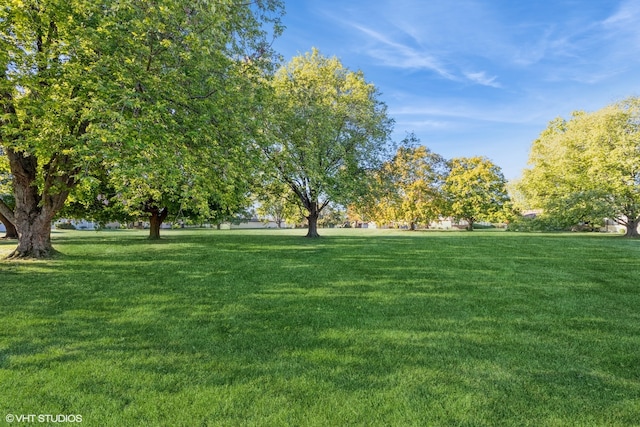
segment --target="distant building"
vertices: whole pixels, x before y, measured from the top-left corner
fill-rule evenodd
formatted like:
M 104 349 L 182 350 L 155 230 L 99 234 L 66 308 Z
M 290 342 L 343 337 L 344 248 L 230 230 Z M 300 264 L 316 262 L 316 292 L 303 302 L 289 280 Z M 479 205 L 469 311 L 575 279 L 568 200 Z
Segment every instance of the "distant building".
M 96 223 L 82 219 L 80 220 L 60 219 L 54 222 L 54 228 L 73 228 L 77 230 L 96 230 L 98 227 Z
M 245 219 L 240 222 L 234 223 L 223 223 L 220 228 L 223 229 L 277 229 L 278 227 L 277 222 L 270 220 L 261 220 L 256 217 L 253 217 L 249 219 Z M 280 228 L 292 228 L 292 225 L 283 222 Z

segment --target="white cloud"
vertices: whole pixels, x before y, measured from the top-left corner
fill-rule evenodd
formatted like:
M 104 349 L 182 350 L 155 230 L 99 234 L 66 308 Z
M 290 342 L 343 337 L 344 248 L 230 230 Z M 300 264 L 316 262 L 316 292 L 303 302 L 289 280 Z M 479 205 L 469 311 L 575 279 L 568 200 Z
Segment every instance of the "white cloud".
M 443 61 L 422 49 L 410 46 L 399 42 L 392 39 L 388 36 L 365 26 L 355 23 L 350 23 L 351 26 L 367 36 L 373 41 L 378 42 L 370 45 L 366 51 L 368 55 L 381 61 L 384 66 L 413 70 L 429 70 L 448 80 L 462 82 L 469 82 L 475 84 L 496 88 L 502 88 L 501 84 L 497 82 L 497 76 L 488 76 L 486 72 L 482 71 L 478 72 L 462 72 L 458 76 L 455 71 L 450 71 L 443 65 Z
M 603 21 L 603 26 L 611 28 L 630 28 L 635 32 L 640 31 L 638 27 L 638 19 L 640 16 L 640 4 L 635 0 L 628 0 L 623 2 L 615 13 Z
M 612 51 L 612 55 L 621 57 L 628 56 L 632 52 L 637 53 L 640 49 L 640 2 L 633 0 L 627 0 L 621 4 L 618 10 L 612 15 L 602 22 L 602 27 L 605 31 L 608 38 L 611 40 L 619 54 L 619 55 Z
M 441 130 L 450 129 L 455 127 L 458 125 L 455 123 L 450 121 L 440 120 L 436 120 L 420 118 L 412 119 L 410 118 L 406 120 L 398 120 L 396 128 L 407 129 L 411 129 L 412 131 L 429 129 L 434 130 Z
M 498 76 L 493 76 L 491 77 L 487 76 L 485 72 L 465 72 L 464 74 L 466 78 L 473 82 L 481 85 L 486 86 L 497 88 L 501 88 L 503 86 L 496 81 Z
M 350 25 L 364 34 L 370 37 L 372 41 L 378 41 L 367 48 L 367 53 L 371 56 L 381 61 L 384 65 L 397 68 L 414 69 L 424 69 L 432 71 L 447 79 L 454 80 L 455 78 L 442 64 L 437 58 L 430 54 L 407 45 L 393 40 L 387 36 L 377 31 L 356 23 L 351 23 Z

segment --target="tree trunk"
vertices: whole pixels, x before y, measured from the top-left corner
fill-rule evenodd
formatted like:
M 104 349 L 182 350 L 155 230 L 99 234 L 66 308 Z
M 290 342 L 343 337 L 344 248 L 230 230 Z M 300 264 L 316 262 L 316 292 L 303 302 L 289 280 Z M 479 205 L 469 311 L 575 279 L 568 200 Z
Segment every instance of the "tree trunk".
M 65 163 L 67 159 L 63 156 L 59 157 L 53 156 L 51 161 L 43 167 L 45 175 L 42 193 L 40 192 L 37 182 L 38 168 L 36 156 L 8 149 L 7 153 L 10 163 L 15 197 L 14 224 L 18 234 L 19 245 L 7 258 L 47 258 L 55 253 L 51 243 L 51 222 L 57 212 L 62 208 L 69 193 L 68 189 L 74 186 L 73 171 L 65 173 L 58 169 L 58 165 Z
M 160 239 L 160 229 L 161 225 L 168 215 L 168 210 L 165 206 L 165 208 L 148 208 L 146 211 L 150 213 L 150 230 L 149 239 L 154 240 Z
M 626 224 L 626 228 L 625 237 L 634 238 L 640 238 L 640 234 L 638 231 L 638 227 L 640 223 L 640 218 L 636 218 L 635 220 L 629 219 Z
M 51 243 L 51 222 L 55 213 L 46 204 L 42 207 L 39 203 L 40 198 L 37 187 L 33 181 L 30 185 L 25 185 L 21 180 L 16 178 L 14 181 L 14 190 L 16 197 L 15 220 L 15 225 L 18 235 L 18 246 L 8 257 L 9 259 L 20 258 L 33 258 L 37 259 L 49 257 L 55 253 Z
M 0 221 L 4 224 L 6 231 L 6 233 L 3 239 L 18 239 L 18 233 L 15 226 L 13 222 L 9 221 L 10 220 L 0 213 Z
M 473 231 L 474 219 L 472 218 L 466 218 L 467 224 L 468 222 L 466 229 L 468 231 Z
M 50 257 L 57 252 L 53 248 L 51 242 L 51 220 L 40 214 L 36 220 L 28 224 L 23 223 L 18 225 L 19 230 L 19 242 L 18 246 L 8 257 L 8 259 L 28 258 L 41 259 Z
M 306 237 L 311 238 L 317 238 L 321 236 L 318 233 L 318 228 L 317 224 L 320 212 L 318 208 L 318 204 L 315 202 L 310 204 L 309 208 L 308 206 L 309 215 L 306 217 L 308 222 L 308 232 Z

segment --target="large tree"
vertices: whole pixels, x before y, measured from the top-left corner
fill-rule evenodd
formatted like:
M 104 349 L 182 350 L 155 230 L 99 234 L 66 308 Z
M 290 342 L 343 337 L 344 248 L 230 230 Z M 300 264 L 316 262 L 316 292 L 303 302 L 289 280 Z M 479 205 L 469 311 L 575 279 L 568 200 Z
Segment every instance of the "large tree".
M 488 159 L 476 156 L 477 157 L 462 157 L 451 159 L 449 163 L 449 172 L 444 182 L 443 189 L 447 207 L 446 212 L 453 218 L 467 221 L 467 230 L 472 231 L 474 223 L 478 221 L 502 221 L 506 220 L 510 209 L 509 198 L 506 186 L 507 183 L 500 168 Z
M 446 162 L 441 156 L 433 152 L 424 146 L 405 146 L 399 148 L 394 158 L 384 164 L 381 174 L 381 180 L 389 186 L 387 194 L 380 198 L 377 208 L 379 217 L 384 217 L 387 221 L 407 223 L 411 230 L 415 230 L 418 224 L 428 224 L 439 217 L 443 208 L 443 200 L 441 188 L 447 172 Z
M 345 68 L 338 59 L 325 57 L 318 50 L 314 49 L 309 53 L 295 57 L 284 67 L 277 71 L 271 82 L 273 89 L 273 100 L 270 111 L 270 123 L 263 150 L 267 165 L 275 178 L 286 184 L 293 192 L 306 212 L 308 227 L 307 237 L 318 237 L 317 222 L 321 212 L 332 201 L 345 204 L 359 192 L 365 190 L 369 170 L 376 167 L 386 146 L 392 123 L 386 113 L 386 107 L 378 98 L 378 93 L 374 85 L 366 81 L 362 72 L 355 72 Z
M 90 179 L 95 166 L 107 167 L 115 185 L 127 191 L 144 179 L 150 189 L 141 208 L 149 214 L 152 221 L 158 221 L 166 210 L 164 199 L 168 191 L 181 196 L 181 202 L 194 197 L 186 188 L 208 191 L 217 181 L 206 180 L 202 160 L 211 155 L 224 158 L 225 149 L 238 141 L 236 110 L 226 108 L 230 105 L 248 105 L 237 92 L 241 76 L 258 73 L 246 70 L 270 65 L 271 52 L 262 23 L 274 22 L 276 35 L 281 5 L 279 0 L 234 1 L 143 0 L 134 2 L 111 0 L 8 0 L 0 10 L 0 143 L 9 161 L 15 197 L 14 221 L 19 235 L 19 246 L 9 257 L 45 257 L 51 254 L 50 222 L 63 206 L 71 190 L 83 179 Z M 226 163 L 213 169 L 212 175 L 231 168 Z M 225 148 L 215 151 L 216 144 Z
M 564 225 L 599 222 L 608 217 L 626 227 L 626 237 L 639 237 L 638 228 L 640 221 L 640 98 L 633 97 L 591 113 L 575 111 L 569 120 L 558 118 L 552 121 L 532 145 L 529 161 L 530 168 L 525 171 L 520 187 L 531 205 L 544 210 L 545 215 Z

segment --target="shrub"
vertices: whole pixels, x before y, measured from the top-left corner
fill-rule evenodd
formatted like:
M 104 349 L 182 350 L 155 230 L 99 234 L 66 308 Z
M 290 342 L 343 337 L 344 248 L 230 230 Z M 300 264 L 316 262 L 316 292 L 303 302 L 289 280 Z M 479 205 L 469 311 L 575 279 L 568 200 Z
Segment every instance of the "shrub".
M 540 232 L 561 231 L 565 231 L 568 229 L 554 221 L 553 219 L 541 216 L 536 217 L 519 217 L 514 219 L 508 224 L 507 229 L 508 231 L 523 232 Z
M 55 225 L 56 229 L 75 230 L 76 228 L 72 223 L 67 221 L 68 222 L 64 222 L 58 223 Z

